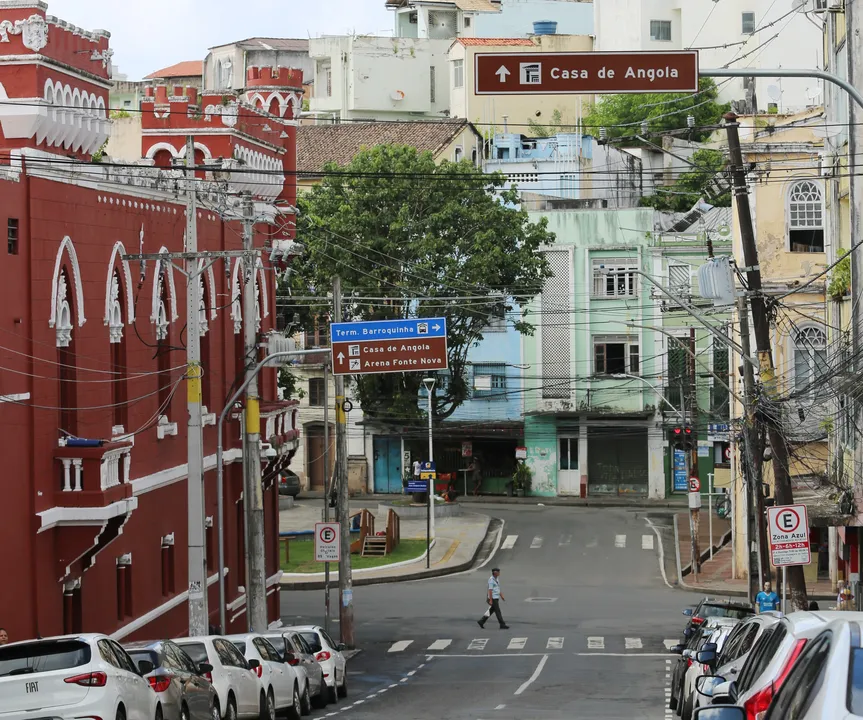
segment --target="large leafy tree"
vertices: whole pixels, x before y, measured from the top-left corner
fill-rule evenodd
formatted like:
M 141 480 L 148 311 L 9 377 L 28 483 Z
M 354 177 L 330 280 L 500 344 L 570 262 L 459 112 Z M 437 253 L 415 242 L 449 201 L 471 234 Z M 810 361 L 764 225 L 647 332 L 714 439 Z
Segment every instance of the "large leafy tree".
M 650 133 L 658 133 L 687 128 L 687 116 L 692 115 L 695 121 L 695 129 L 692 134 L 693 141 L 704 141 L 712 131 L 707 126 L 716 125 L 723 114 L 728 111 L 730 105 L 717 102 L 718 92 L 715 82 L 710 78 L 702 78 L 699 82 L 699 93 L 663 93 L 608 95 L 600 98 L 584 121 L 594 135 L 599 135 L 599 128 L 605 127 L 608 139 L 620 139 L 622 144 L 638 144 L 637 135 L 642 134 L 641 123 L 647 119 Z
M 433 409 L 438 420 L 450 416 L 470 395 L 466 375 L 468 350 L 481 340 L 490 317 L 527 301 L 539 291 L 549 271 L 541 249 L 554 239 L 544 219 L 534 224 L 518 206 L 518 194 L 505 188 L 505 178 L 501 174 L 486 175 L 466 161 L 435 163 L 432 154 L 401 145 L 384 145 L 362 150 L 347 167 L 326 166 L 324 181 L 298 199 L 297 236 L 306 249 L 280 287 L 283 296 L 289 292 L 295 297 L 325 295 L 335 274 L 342 277 L 346 319 L 367 320 L 447 316 L 449 377 L 435 388 Z M 367 416 L 409 424 L 423 417 L 417 401 L 423 375 L 419 373 L 356 376 L 358 397 Z M 287 313 L 299 313 L 303 325 L 309 328 L 323 308 L 285 299 Z M 509 318 L 520 332 L 530 333 L 533 329 L 522 317 Z
M 723 207 L 731 207 L 731 193 L 729 180 L 726 176 L 726 162 L 722 152 L 718 150 L 702 148 L 694 152 L 690 159 L 690 169 L 680 175 L 676 182 L 667 187 L 658 188 L 656 194 L 642 198 L 639 204 L 661 210 L 684 212 L 689 210 L 702 198 L 714 206 Z

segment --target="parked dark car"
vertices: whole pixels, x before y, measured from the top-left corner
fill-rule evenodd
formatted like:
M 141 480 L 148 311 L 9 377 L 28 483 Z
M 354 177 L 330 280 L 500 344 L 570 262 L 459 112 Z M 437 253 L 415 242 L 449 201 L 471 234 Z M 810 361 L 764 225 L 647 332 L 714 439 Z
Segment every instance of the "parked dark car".
M 682 612 L 690 618 L 685 628 L 692 629 L 702 625 L 708 617 L 722 617 L 740 620 L 744 620 L 755 614 L 751 604 L 742 600 L 726 600 L 710 598 L 704 598 L 693 608 L 688 608 Z M 681 642 L 685 644 L 688 639 L 685 634 Z
M 196 664 L 186 652 L 173 642 L 167 640 L 124 644 L 125 648 L 160 699 L 164 720 L 220 720 L 220 711 L 216 691 L 212 684 L 204 677 L 204 673 L 211 671 L 212 666 Z
M 279 485 L 279 494 L 294 497 L 296 498 L 300 493 L 301 489 L 300 479 L 296 474 L 290 471 L 284 471 L 280 474 Z

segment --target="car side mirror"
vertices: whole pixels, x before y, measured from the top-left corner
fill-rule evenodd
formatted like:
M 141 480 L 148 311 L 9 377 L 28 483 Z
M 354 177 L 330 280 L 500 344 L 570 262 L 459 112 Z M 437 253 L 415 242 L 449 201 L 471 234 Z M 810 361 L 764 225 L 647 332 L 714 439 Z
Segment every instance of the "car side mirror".
M 693 716 L 693 720 L 745 720 L 746 716 L 745 709 L 739 706 L 722 705 L 718 706 L 712 706 L 697 708 Z
M 685 616 L 691 617 L 693 614 L 693 610 L 692 608 L 688 608 L 682 611 Z
M 249 669 L 254 670 L 259 667 L 260 667 L 260 663 L 258 660 L 254 659 L 249 659 L 247 662 Z
M 139 674 L 143 677 L 154 671 L 154 665 L 151 661 L 147 660 L 140 660 L 137 664 Z
M 702 664 L 712 665 L 716 660 L 716 655 L 715 651 L 709 650 L 703 650 L 697 653 L 696 657 L 696 661 Z
M 695 683 L 696 691 L 701 695 L 708 697 L 712 697 L 714 693 L 714 688 L 719 685 L 725 682 L 724 678 L 720 676 L 716 676 L 702 675 L 697 678 Z
M 703 645 L 701 649 L 704 651 L 716 651 L 718 647 L 717 643 L 709 642 Z
M 201 663 L 198 665 L 198 669 L 201 674 L 209 673 L 213 673 L 213 666 L 208 663 Z
M 291 652 L 286 652 L 283 658 L 283 662 L 292 666 L 295 666 L 299 664 L 299 658 Z
M 674 654 L 682 655 L 684 649 L 684 645 L 679 644 L 670 648 L 670 652 Z
M 692 628 L 688 627 L 684 629 L 684 637 L 688 639 L 688 638 L 692 637 L 694 631 Z

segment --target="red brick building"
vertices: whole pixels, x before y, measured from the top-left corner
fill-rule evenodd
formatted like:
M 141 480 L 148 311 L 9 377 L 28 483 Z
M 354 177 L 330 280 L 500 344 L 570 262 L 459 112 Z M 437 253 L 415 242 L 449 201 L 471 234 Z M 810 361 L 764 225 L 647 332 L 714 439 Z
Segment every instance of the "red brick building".
M 185 345 L 185 276 L 166 262 L 125 262 L 124 253 L 183 251 L 185 223 L 182 171 L 171 168 L 171 160 L 184 156 L 186 135 L 194 134 L 199 183 L 197 225 L 199 250 L 239 250 L 243 233 L 231 206 L 244 191 L 257 197 L 256 246 L 265 248 L 254 275 L 259 295 L 257 318 L 242 318 L 240 261 L 218 260 L 203 276 L 202 343 L 208 584 L 211 623 L 218 623 L 215 420 L 243 372 L 243 322 L 256 322 L 262 342 L 275 325 L 275 276 L 268 262 L 270 246 L 290 239 L 296 188 L 281 172 L 296 167 L 294 103 L 277 116 L 246 102 L 246 96 L 198 94 L 196 89 L 157 87 L 144 104 L 142 162 L 131 165 L 93 162 L 93 155 L 108 138 L 111 53 L 106 32 L 91 33 L 47 15 L 45 3 L 0 0 L 0 226 L 7 234 L 0 248 L 0 445 L 2 451 L 0 553 L 4 591 L 0 596 L 0 622 L 13 640 L 68 632 L 101 631 L 126 639 L 184 635 L 188 626 Z M 261 375 L 262 425 L 279 454 L 264 467 L 270 620 L 279 618 L 278 519 L 277 470 L 288 465 L 297 444 L 294 404 L 277 401 L 276 369 L 266 369 Z M 239 422 L 225 425 L 225 532 L 228 629 L 245 628 L 243 545 L 242 471 Z M 296 97 L 290 71 L 270 80 L 287 96 Z

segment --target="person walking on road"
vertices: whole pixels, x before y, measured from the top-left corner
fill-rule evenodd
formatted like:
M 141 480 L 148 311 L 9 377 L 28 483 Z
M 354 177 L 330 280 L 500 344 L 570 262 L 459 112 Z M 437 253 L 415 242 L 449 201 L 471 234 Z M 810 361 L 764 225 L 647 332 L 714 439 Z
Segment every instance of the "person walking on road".
M 500 572 L 500 568 L 493 568 L 491 576 L 488 581 L 487 597 L 488 609 L 481 619 L 477 621 L 480 627 L 484 628 L 485 623 L 494 613 L 500 625 L 500 629 L 509 629 L 509 626 L 505 624 L 500 608 L 500 601 L 506 601 L 501 591 L 499 579 Z
M 763 590 L 756 596 L 755 601 L 758 607 L 758 614 L 777 610 L 779 606 L 779 597 L 771 588 L 771 584 L 769 581 L 764 583 Z

